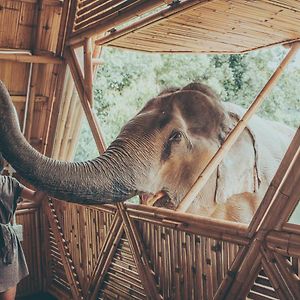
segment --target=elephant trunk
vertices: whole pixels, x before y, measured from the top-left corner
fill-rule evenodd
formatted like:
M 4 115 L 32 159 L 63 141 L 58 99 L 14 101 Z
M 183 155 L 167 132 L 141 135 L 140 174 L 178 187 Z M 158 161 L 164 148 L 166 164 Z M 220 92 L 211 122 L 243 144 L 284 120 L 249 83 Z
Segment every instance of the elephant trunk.
M 5 158 L 16 170 L 19 174 L 37 188 L 46 191 L 50 195 L 55 197 L 73 202 L 84 203 L 111 203 L 123 201 L 133 196 L 137 193 L 135 184 L 136 176 L 133 164 L 134 157 L 128 155 L 130 146 L 122 141 L 116 140 L 107 150 L 103 155 L 93 160 L 78 163 L 64 162 L 51 159 L 41 154 L 32 147 L 24 138 L 20 130 L 17 115 L 7 90 L 0 80 L 0 150 Z

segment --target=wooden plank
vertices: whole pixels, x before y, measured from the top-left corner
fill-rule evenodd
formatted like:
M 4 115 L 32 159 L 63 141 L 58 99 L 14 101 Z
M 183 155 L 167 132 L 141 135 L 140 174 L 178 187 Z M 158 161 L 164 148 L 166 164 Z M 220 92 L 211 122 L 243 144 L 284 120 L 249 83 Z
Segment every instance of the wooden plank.
M 0 51 L 0 60 L 11 61 L 23 63 L 27 63 L 44 64 L 61 64 L 63 63 L 63 59 L 58 57 L 54 57 L 41 55 L 30 55 L 26 54 L 10 53 L 9 52 L 5 53 L 2 51 Z
M 15 103 L 25 103 L 26 99 L 26 95 L 11 95 L 12 101 Z M 44 103 L 48 101 L 48 97 L 46 96 L 40 95 L 36 95 L 35 100 L 35 102 L 42 102 Z

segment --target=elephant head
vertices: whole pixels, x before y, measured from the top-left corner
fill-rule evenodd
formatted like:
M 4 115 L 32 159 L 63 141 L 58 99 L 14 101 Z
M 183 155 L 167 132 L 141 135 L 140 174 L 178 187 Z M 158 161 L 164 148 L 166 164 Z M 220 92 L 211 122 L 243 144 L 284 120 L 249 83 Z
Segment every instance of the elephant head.
M 20 131 L 15 111 L 5 86 L 0 81 L 0 151 L 8 162 L 16 169 L 18 173 L 37 188 L 45 191 L 53 196 L 73 202 L 88 203 L 113 203 L 125 200 L 135 195 L 141 195 L 142 200 L 146 201 L 150 195 L 156 195 L 165 206 L 167 201 L 170 207 L 176 207 L 181 199 L 188 191 L 204 167 L 220 145 L 227 129 L 226 123 L 227 115 L 214 93 L 208 86 L 198 83 L 193 83 L 181 89 L 173 89 L 167 90 L 148 102 L 139 113 L 124 126 L 118 136 L 108 148 L 104 154 L 92 160 L 83 162 L 64 162 L 52 159 L 42 155 L 27 143 Z

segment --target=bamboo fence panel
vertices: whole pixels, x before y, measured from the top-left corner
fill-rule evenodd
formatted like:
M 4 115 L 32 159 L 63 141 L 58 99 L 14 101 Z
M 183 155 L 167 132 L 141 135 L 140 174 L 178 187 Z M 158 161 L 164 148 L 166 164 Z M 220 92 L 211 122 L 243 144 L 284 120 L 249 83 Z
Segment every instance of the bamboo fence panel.
M 56 213 L 64 235 L 64 239 L 68 246 L 79 280 L 82 285 L 83 290 L 86 289 L 92 273 L 97 263 L 99 254 L 104 244 L 105 239 L 109 232 L 112 225 L 113 217 L 112 213 L 94 210 L 92 207 L 67 203 L 63 203 L 54 200 L 54 205 Z
M 155 275 L 155 280 L 164 299 L 211 299 L 235 258 L 238 251 L 245 242 L 238 237 L 229 241 L 216 239 L 210 237 L 210 232 L 208 228 L 205 235 L 189 232 L 189 222 L 204 222 L 204 227 L 210 223 L 215 230 L 221 232 L 234 229 L 234 225 L 195 216 L 174 213 L 173 222 L 182 223 L 184 219 L 187 230 L 170 225 L 172 212 L 166 210 L 149 207 L 130 205 L 127 209 L 142 239 L 145 251 Z M 80 282 L 93 280 L 92 272 L 110 229 L 116 208 L 109 206 L 96 207 L 70 204 L 54 200 L 54 206 L 72 257 Z M 123 299 L 146 299 L 147 295 L 142 284 L 142 278 L 138 270 L 127 236 L 123 233 L 106 271 L 97 293 L 96 299 L 109 299 L 117 296 Z M 63 266 L 59 258 L 58 252 L 55 248 L 54 240 L 52 236 L 51 245 L 52 264 L 56 266 L 55 271 L 55 281 L 56 287 L 63 286 L 63 291 L 68 292 L 68 287 L 63 270 Z M 156 215 L 163 217 L 168 222 L 154 223 L 145 209 L 155 210 Z M 245 235 L 245 226 L 237 225 L 237 230 Z

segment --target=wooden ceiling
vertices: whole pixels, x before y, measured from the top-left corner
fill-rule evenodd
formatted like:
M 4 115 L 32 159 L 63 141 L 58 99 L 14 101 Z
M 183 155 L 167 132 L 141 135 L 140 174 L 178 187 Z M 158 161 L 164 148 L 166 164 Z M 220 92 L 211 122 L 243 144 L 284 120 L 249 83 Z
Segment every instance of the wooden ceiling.
M 133 25 L 129 26 L 127 31 L 123 29 L 124 34 L 117 34 L 117 31 L 104 39 L 98 41 L 98 43 L 128 49 L 155 52 L 185 52 L 208 53 L 239 53 L 280 43 L 284 43 L 294 41 L 300 39 L 300 5 L 299 1 L 276 1 L 268 0 L 258 1 L 236 0 L 231 1 L 217 0 L 210 1 L 193 1 L 197 4 L 184 8 L 184 4 L 191 1 L 182 1 L 183 9 L 176 14 L 172 14 L 155 22 L 147 21 L 149 22 L 138 21 L 137 26 Z M 165 8 L 165 13 L 169 10 Z
M 50 125 L 53 106 L 57 89 L 57 79 L 62 71 L 63 65 L 63 60 L 61 56 L 63 51 L 65 26 L 61 22 L 63 14 L 67 14 L 67 9 L 65 9 L 62 1 L 56 0 L 46 0 L 42 1 L 32 0 L 1 0 L 0 7 L 0 79 L 6 84 L 14 102 L 18 112 L 21 126 L 24 130 L 26 138 L 41 152 L 45 152 Z

